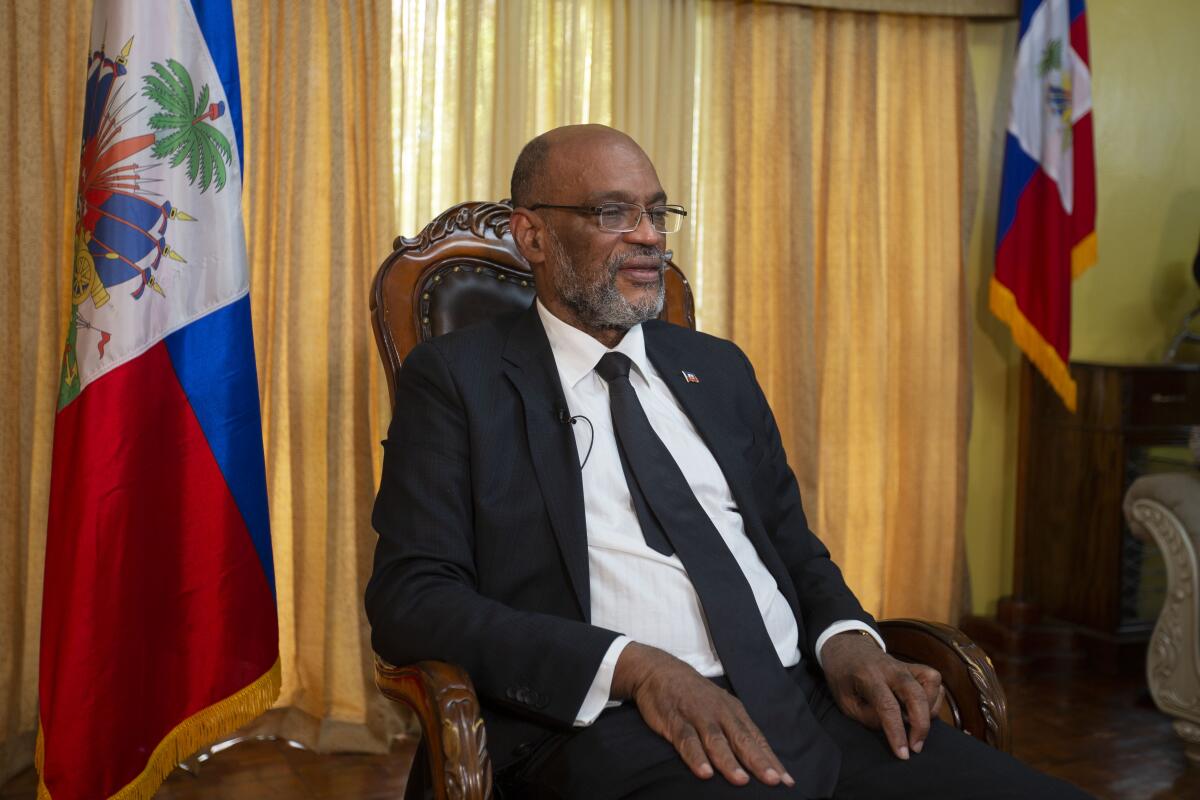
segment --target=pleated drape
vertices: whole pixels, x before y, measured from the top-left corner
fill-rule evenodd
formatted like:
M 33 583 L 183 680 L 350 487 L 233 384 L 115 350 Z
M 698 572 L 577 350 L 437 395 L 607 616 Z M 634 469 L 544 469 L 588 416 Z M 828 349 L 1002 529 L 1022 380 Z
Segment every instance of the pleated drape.
M 963 175 L 964 145 L 965 23 L 962 19 L 815 11 L 791 5 L 710 2 L 700 5 L 695 196 L 697 279 L 701 327 L 732 339 L 747 350 L 772 405 L 801 487 L 811 525 L 825 541 L 868 610 L 884 616 L 911 615 L 947 621 L 954 619 L 960 597 L 967 396 Z
M 298 6 L 290 2 L 257 3 L 235 2 L 242 75 L 247 169 L 244 194 L 254 327 L 260 379 L 280 629 L 282 688 L 278 705 L 289 711 L 270 715 L 258 725 L 259 732 L 281 733 L 319 750 L 381 750 L 399 718 L 374 688 L 368 628 L 361 602 L 376 539 L 370 524 L 379 448 L 389 410 L 374 347 L 366 303 L 374 271 L 394 236 L 389 63 L 391 4 L 386 0 L 346 4 L 331 0 Z
M 6 55 L 9 73 L 0 83 L 0 122 L 8 155 L 0 164 L 0 219 L 4 219 L 0 246 L 4 267 L 4 311 L 0 322 L 0 456 L 0 650 L 0 784 L 31 763 L 37 719 L 37 672 L 52 434 L 63 339 L 69 307 L 69 281 L 83 105 L 83 88 L 92 5 L 84 0 L 46 0 L 42 2 L 6 3 L 0 11 L 0 48 Z
M 700 78 L 695 224 L 699 322 L 703 329 L 735 340 L 749 355 L 778 420 L 791 459 L 811 446 L 803 432 L 816 413 L 801 383 L 814 358 L 809 332 L 813 301 L 811 151 L 812 119 L 809 108 L 812 41 L 811 13 L 796 7 L 716 2 L 702 4 L 697 64 Z M 814 490 L 815 474 L 801 473 L 805 498 Z
M 438 2 L 402 2 L 393 21 L 392 58 L 396 219 L 397 231 L 412 236 L 439 212 L 460 201 L 508 197 L 511 168 L 522 146 L 539 133 L 560 125 L 591 122 L 612 125 L 630 133 L 648 151 L 671 198 L 686 203 L 691 195 L 696 0 L 557 0 L 553 2 L 442 0 Z M 672 241 L 679 262 L 686 263 L 688 241 Z
M 815 446 L 794 458 L 817 476 L 817 492 L 807 500 L 817 526 L 867 608 L 886 616 L 916 616 L 948 621 L 956 618 L 961 586 L 961 524 L 965 491 L 968 390 L 964 245 L 962 96 L 965 67 L 965 21 L 953 19 L 819 12 L 813 15 L 813 83 L 814 313 L 812 321 L 817 360 L 800 385 L 817 404 Z

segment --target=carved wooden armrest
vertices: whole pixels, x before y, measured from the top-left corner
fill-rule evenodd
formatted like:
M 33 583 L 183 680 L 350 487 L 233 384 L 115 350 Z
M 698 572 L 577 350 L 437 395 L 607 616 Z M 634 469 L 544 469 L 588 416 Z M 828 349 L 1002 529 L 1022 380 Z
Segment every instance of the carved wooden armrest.
M 940 671 L 946 692 L 944 714 L 948 712 L 951 722 L 959 729 L 1002 751 L 1009 752 L 1011 746 L 1006 697 L 989 658 L 974 642 L 957 629 L 943 624 L 913 619 L 882 620 L 879 625 L 890 654 L 902 660 L 926 664 Z
M 375 661 L 376 684 L 384 695 L 407 706 L 415 712 L 420 722 L 423 738 L 415 757 L 405 798 L 421 798 L 428 784 L 435 800 L 486 800 L 492 795 L 492 768 L 486 745 L 486 734 L 473 684 L 465 671 L 449 663 L 434 661 L 424 661 L 400 667 L 393 666 L 377 656 Z

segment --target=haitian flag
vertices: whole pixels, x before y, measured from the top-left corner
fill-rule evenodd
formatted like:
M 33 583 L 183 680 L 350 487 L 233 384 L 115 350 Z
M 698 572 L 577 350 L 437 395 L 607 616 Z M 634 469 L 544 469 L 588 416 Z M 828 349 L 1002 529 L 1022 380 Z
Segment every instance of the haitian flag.
M 1091 84 L 1084 0 L 1022 0 L 1019 37 L 1004 161 L 994 275 L 990 283 L 989 304 L 994 314 L 1008 324 L 1019 347 L 1052 385 L 1070 410 L 1076 410 L 1076 387 L 1069 371 L 1071 283 L 1096 261 L 1095 210 L 1095 173 L 1091 105 Z
M 96 0 L 88 64 L 68 327 L 55 424 L 40 655 L 39 798 L 149 798 L 179 761 L 266 710 L 278 696 L 280 675 L 273 569 L 241 205 L 242 159 L 239 80 L 230 0 Z

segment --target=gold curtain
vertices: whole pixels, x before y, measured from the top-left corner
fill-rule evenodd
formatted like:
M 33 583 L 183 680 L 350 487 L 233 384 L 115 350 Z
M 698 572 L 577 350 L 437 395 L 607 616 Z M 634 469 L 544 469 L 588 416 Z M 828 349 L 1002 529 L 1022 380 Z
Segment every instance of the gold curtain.
M 881 615 L 956 620 L 961 584 L 961 528 L 965 479 L 967 385 L 963 229 L 965 22 L 959 19 L 816 11 L 792 5 L 708 2 L 700 10 L 697 196 L 693 203 L 701 236 L 696 257 L 702 327 L 733 339 L 748 352 L 775 412 L 804 496 L 811 525 L 826 542 L 867 609 Z
M 814 466 L 821 482 L 814 506 L 818 524 L 866 605 L 884 615 L 956 620 L 961 586 L 961 523 L 965 493 L 967 370 L 963 191 L 965 24 L 963 20 L 822 12 L 814 15 L 814 112 L 813 175 L 816 228 L 813 245 L 816 269 L 814 336 L 819 350 L 814 391 L 819 409 Z
M 1015 17 L 1019 15 L 1020 0 L 754 0 L 755 2 L 794 5 L 818 9 L 896 14 L 939 15 L 976 18 L 987 17 Z
M 791 459 L 810 445 L 801 441 L 803 423 L 814 414 L 798 382 L 812 357 L 807 325 L 812 315 L 811 252 L 812 212 L 810 174 L 809 54 L 811 50 L 811 15 L 802 9 L 780 6 L 712 2 L 701 5 L 701 42 L 697 59 L 701 80 L 696 221 L 700 324 L 703 329 L 736 341 L 750 357 L 773 408 Z
M 393 21 L 392 54 L 396 232 L 413 235 L 438 213 L 459 201 L 507 198 L 512 165 L 523 144 L 538 134 L 558 125 L 591 122 L 613 125 L 632 134 L 654 159 L 667 194 L 686 203 L 691 195 L 693 76 L 696 0 L 541 0 L 519 3 L 488 0 L 403 0 Z M 678 261 L 687 264 L 688 242 L 672 242 Z
M 247 173 L 244 193 L 255 339 L 260 380 L 280 630 L 282 688 L 277 711 L 260 720 L 255 732 L 280 733 L 318 750 L 383 750 L 400 719 L 374 688 L 369 633 L 360 597 L 370 570 L 375 538 L 370 522 L 377 468 L 376 453 L 388 413 L 366 307 L 371 278 L 393 237 L 389 96 L 390 0 L 346 4 L 332 0 L 297 6 L 287 2 L 235 2 L 243 97 Z
M 4 218 L 5 310 L 0 326 L 0 379 L 6 389 L 0 399 L 0 464 L 4 465 L 0 486 L 0 688 L 0 785 L 31 763 L 37 719 L 38 653 L 52 434 L 62 342 L 69 305 L 69 269 L 74 220 L 84 80 L 90 23 L 90 3 L 85 0 L 46 0 L 42 2 L 6 3 L 0 13 L 0 45 L 10 65 L 10 78 L 0 84 L 0 130 L 5 131 L 9 155 L 0 169 L 5 189 L 0 195 L 0 218 Z

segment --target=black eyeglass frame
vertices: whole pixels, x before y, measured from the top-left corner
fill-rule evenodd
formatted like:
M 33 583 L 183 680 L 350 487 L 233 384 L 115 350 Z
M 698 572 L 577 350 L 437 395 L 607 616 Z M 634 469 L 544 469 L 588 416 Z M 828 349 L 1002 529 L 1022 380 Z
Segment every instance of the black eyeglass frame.
M 534 211 L 545 208 L 568 210 L 595 215 L 598 227 L 608 232 L 617 233 L 630 233 L 639 227 L 643 217 L 656 211 L 668 212 L 681 217 L 687 217 L 687 212 L 683 206 L 671 204 L 656 205 L 648 208 L 636 203 L 613 201 L 596 206 L 561 205 L 557 204 L 537 203 L 528 206 L 529 210 Z M 640 212 L 636 221 L 632 227 L 624 229 L 605 228 L 600 221 L 605 210 L 615 208 L 637 208 Z M 651 225 L 657 233 L 668 234 L 678 232 L 678 227 L 674 230 L 664 230 L 655 225 L 653 217 L 651 215 Z M 678 223 L 682 226 L 682 218 Z

